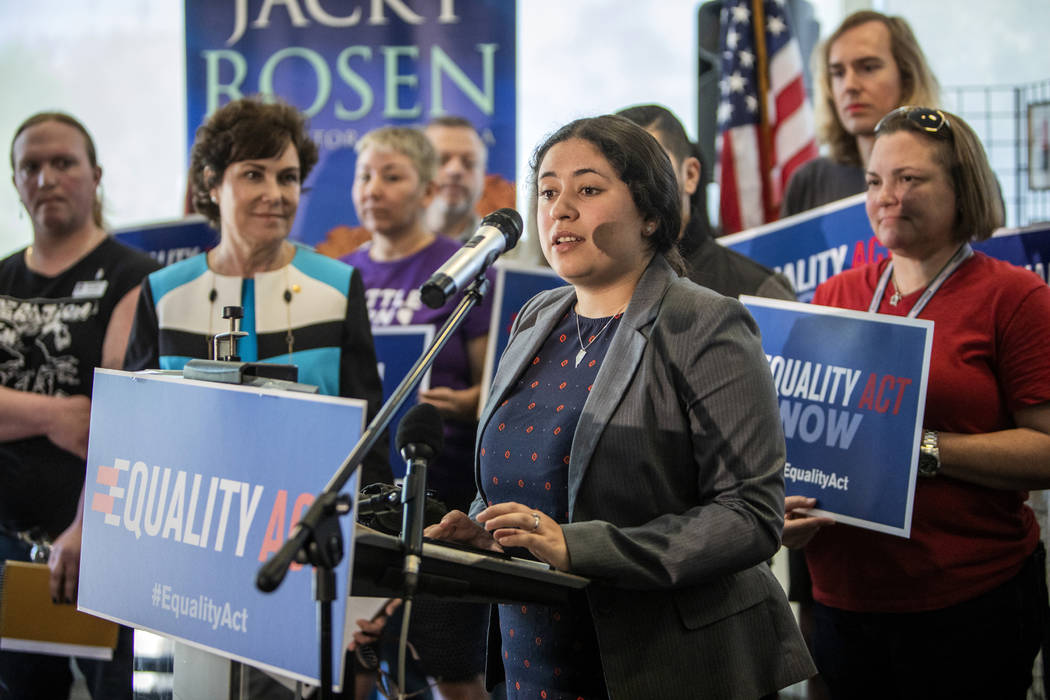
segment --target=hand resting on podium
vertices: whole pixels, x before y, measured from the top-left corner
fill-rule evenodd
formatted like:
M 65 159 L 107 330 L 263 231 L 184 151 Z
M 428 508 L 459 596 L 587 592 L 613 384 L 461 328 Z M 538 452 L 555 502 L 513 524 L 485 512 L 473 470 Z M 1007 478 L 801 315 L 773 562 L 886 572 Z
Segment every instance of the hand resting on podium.
M 479 513 L 476 522 L 461 511 L 455 510 L 446 514 L 440 522 L 425 529 L 424 535 L 435 540 L 449 540 L 468 544 L 479 549 L 503 552 L 505 547 L 521 547 L 526 549 L 538 559 L 561 571 L 569 571 L 569 557 L 564 535 L 560 525 L 545 514 L 532 510 L 520 503 L 508 502 L 492 505 Z

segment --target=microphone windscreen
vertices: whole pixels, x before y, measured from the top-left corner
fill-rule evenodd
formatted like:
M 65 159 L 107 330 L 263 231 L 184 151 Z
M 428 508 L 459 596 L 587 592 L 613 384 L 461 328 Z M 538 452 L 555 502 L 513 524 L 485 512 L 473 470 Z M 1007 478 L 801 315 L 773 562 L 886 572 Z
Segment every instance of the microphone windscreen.
M 399 451 L 403 450 L 407 445 L 425 445 L 433 450 L 433 454 L 439 453 L 443 446 L 443 422 L 438 410 L 430 403 L 419 403 L 408 410 L 399 424 L 396 435 L 396 446 Z
M 514 208 L 501 208 L 485 216 L 480 225 L 489 225 L 494 226 L 500 230 L 505 236 L 507 240 L 506 251 L 514 248 L 520 237 L 523 229 L 523 224 L 521 216 Z

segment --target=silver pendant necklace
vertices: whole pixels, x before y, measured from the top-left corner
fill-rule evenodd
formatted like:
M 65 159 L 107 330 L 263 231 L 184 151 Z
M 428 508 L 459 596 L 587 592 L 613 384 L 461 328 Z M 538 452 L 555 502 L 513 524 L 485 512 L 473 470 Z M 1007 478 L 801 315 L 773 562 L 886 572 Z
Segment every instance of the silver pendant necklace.
M 626 308 L 625 304 L 617 313 L 610 317 L 604 326 L 596 333 L 590 337 L 589 341 L 585 345 L 582 339 L 582 333 L 580 325 L 580 317 L 579 313 L 574 311 L 580 348 L 575 357 L 575 367 L 578 367 L 584 358 L 588 349 L 611 324 Z
M 967 241 L 961 245 L 944 265 L 935 277 L 927 286 L 907 316 L 911 318 L 916 318 L 940 287 L 955 271 L 959 267 L 975 253 Z M 895 278 L 893 260 L 891 259 L 882 273 L 879 279 L 868 310 L 873 313 L 877 312 L 891 279 Z M 900 303 L 902 296 L 893 279 L 894 293 L 890 299 L 890 305 L 895 306 Z
M 893 293 L 890 298 L 889 303 L 892 306 L 896 307 L 900 303 L 902 296 L 893 276 L 891 273 L 891 283 L 893 286 Z

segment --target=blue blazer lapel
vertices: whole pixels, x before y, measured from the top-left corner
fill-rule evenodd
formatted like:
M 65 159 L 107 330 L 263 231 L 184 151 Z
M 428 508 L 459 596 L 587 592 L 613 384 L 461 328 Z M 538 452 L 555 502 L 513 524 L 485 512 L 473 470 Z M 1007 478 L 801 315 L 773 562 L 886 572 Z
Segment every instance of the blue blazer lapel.
M 640 280 L 621 320 L 597 375 L 592 390 L 586 401 L 573 438 L 568 477 L 570 523 L 573 519 L 577 494 L 602 433 L 625 396 L 648 344 L 649 329 L 658 312 L 664 293 L 677 276 L 662 255 L 655 255 Z

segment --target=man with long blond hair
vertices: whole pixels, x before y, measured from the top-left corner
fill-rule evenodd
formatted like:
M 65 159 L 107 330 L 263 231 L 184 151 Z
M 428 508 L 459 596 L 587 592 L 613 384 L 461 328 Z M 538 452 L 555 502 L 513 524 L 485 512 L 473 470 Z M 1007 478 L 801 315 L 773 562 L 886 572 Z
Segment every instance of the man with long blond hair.
M 816 112 L 819 140 L 828 147 L 828 155 L 808 162 L 796 172 L 789 183 L 782 207 L 782 215 L 794 214 L 862 192 L 864 188 L 864 171 L 874 140 L 874 127 L 882 116 L 900 105 L 938 106 L 939 86 L 909 25 L 903 18 L 863 9 L 848 16 L 819 49 Z

